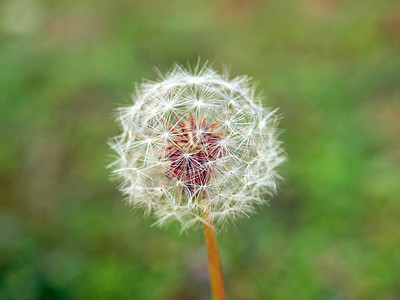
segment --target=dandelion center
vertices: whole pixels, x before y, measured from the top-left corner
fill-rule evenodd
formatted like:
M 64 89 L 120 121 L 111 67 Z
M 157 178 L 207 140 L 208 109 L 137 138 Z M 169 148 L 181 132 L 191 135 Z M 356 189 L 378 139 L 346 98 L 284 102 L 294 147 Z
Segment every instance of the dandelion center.
M 217 129 L 219 124 L 215 122 L 207 122 L 206 118 L 196 118 L 192 116 L 180 121 L 179 121 L 175 127 L 170 129 L 172 133 L 169 144 L 166 148 L 166 160 L 170 163 L 166 171 L 166 175 L 169 179 L 179 181 L 182 188 L 186 188 L 192 190 L 197 187 L 206 185 L 212 175 L 213 166 L 218 159 L 222 157 L 224 150 L 221 141 L 223 133 Z

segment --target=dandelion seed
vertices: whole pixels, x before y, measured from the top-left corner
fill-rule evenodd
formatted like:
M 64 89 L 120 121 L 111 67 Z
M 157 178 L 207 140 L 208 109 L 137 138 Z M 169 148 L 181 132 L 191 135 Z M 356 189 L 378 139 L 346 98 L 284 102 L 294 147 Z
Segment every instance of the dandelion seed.
M 146 81 L 137 87 L 132 106 L 123 107 L 118 110 L 117 118 L 123 130 L 122 134 L 114 138 L 110 144 L 119 157 L 112 165 L 114 174 L 121 179 L 121 190 L 133 206 L 142 207 L 155 213 L 159 226 L 176 219 L 181 225 L 183 230 L 200 223 L 212 222 L 218 226 L 241 216 L 246 216 L 254 211 L 254 206 L 265 202 L 259 195 L 274 194 L 276 187 L 276 168 L 284 159 L 277 135 L 276 127 L 278 119 L 276 112 L 262 107 L 248 78 L 244 76 L 229 79 L 227 74 L 221 75 L 208 66 L 198 67 L 193 71 L 189 71 L 175 64 L 172 70 L 157 82 Z M 206 211 L 207 219 L 203 216 Z

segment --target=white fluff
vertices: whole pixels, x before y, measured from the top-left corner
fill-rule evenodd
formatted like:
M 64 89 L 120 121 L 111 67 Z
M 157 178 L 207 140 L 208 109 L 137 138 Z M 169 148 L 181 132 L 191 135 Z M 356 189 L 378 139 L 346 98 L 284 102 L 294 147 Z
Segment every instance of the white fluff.
M 187 70 L 176 64 L 169 73 L 161 77 L 159 81 L 146 81 L 137 86 L 133 105 L 118 109 L 117 118 L 123 133 L 113 138 L 110 144 L 117 154 L 117 158 L 111 165 L 113 174 L 122 181 L 120 188 L 131 205 L 135 207 L 143 207 L 149 213 L 153 212 L 158 219 L 157 224 L 162 225 L 171 220 L 177 220 L 181 225 L 183 230 L 207 220 L 203 216 L 208 215 L 214 223 L 218 225 L 253 212 L 255 205 L 264 203 L 266 194 L 271 195 L 276 192 L 276 168 L 284 159 L 281 143 L 277 140 L 277 112 L 263 108 L 248 77 L 244 76 L 229 79 L 227 74 L 221 75 L 208 66 L 198 67 L 193 70 Z M 215 130 L 222 134 L 217 146 L 224 151 L 220 158 L 208 162 L 212 173 L 206 184 L 197 185 L 185 189 L 179 180 L 168 178 L 166 174 L 170 161 L 165 153 L 178 122 L 184 120 L 190 116 L 219 124 Z

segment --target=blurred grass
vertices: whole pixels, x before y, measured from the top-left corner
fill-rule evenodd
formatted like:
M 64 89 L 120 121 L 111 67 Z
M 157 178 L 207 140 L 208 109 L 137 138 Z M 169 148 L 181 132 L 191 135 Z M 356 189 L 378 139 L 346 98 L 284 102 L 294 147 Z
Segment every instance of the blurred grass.
M 225 63 L 231 65 L 232 75 L 245 73 L 254 77 L 266 95 L 265 105 L 279 108 L 284 116 L 281 126 L 286 130 L 282 136 L 290 160 L 280 169 L 286 179 L 281 185 L 279 195 L 255 216 L 220 234 L 219 239 L 228 295 L 230 299 L 396 299 L 400 297 L 400 182 L 400 6 L 397 1 L 285 0 L 281 1 L 229 0 L 195 2 L 181 1 L 95 1 L 5 0 L 0 3 L 0 136 L 0 299 L 209 299 L 206 256 L 201 230 L 179 236 L 173 227 L 161 230 L 151 226 L 152 220 L 126 207 L 105 169 L 111 153 L 106 144 L 107 138 L 119 132 L 111 116 L 118 103 L 127 103 L 134 84 L 144 77 L 155 79 L 154 66 L 165 72 L 173 62 L 195 63 L 199 57 L 213 61 L 218 70 Z

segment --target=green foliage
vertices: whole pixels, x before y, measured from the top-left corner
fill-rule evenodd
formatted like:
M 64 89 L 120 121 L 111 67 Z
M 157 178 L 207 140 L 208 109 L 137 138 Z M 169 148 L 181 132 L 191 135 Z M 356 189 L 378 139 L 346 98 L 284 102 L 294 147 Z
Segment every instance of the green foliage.
M 312 0 L 290 1 L 125 1 L 85 0 L 81 1 L 5 0 L 0 3 L 0 133 L 0 299 L 209 299 L 209 293 L 206 255 L 200 230 L 179 236 L 174 227 L 161 230 L 151 226 L 152 220 L 134 212 L 124 204 L 105 167 L 112 159 L 106 141 L 118 131 L 111 114 L 118 104 L 128 103 L 133 84 L 143 77 L 155 79 L 154 66 L 165 72 L 174 62 L 195 63 L 199 57 L 213 61 L 216 69 L 226 63 L 232 66 L 231 74 L 249 74 L 256 79 L 267 98 L 264 105 L 281 108 L 283 136 L 289 159 L 281 169 L 285 179 L 270 206 L 218 236 L 229 299 L 397 299 L 400 294 L 398 281 L 400 266 L 400 161 L 399 157 L 400 139 L 400 6 L 393 1 L 320 1 Z

